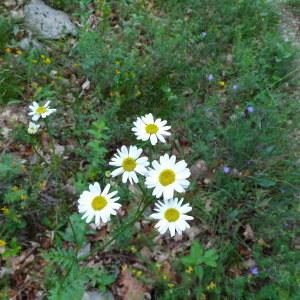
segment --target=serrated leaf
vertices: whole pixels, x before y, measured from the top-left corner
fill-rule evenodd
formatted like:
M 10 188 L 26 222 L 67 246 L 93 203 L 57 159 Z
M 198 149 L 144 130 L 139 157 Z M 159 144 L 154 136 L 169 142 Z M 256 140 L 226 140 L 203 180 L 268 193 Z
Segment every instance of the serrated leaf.
M 70 221 L 73 225 L 69 224 L 63 236 L 63 238 L 67 241 L 73 242 L 77 245 L 81 247 L 86 243 L 86 228 L 87 228 L 86 224 L 81 218 L 81 216 L 75 213 L 71 216 L 70 217 Z
M 193 258 L 195 257 L 190 256 L 186 256 L 181 258 L 182 263 L 186 266 L 192 266 L 197 264 L 197 259 Z
M 203 255 L 203 249 L 199 242 L 197 241 L 193 241 L 193 243 L 190 250 L 190 254 L 192 257 L 197 258 Z
M 215 250 L 213 249 L 209 249 L 209 250 L 205 252 L 203 261 L 207 266 L 215 267 L 217 266 L 217 262 L 216 262 L 218 257 Z

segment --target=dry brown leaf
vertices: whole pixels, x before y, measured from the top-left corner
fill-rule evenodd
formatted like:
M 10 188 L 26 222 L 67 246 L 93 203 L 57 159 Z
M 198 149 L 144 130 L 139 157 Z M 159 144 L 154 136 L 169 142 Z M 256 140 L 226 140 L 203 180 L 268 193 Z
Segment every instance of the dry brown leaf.
M 254 238 L 254 233 L 250 225 L 248 223 L 245 227 L 245 230 L 243 234 L 246 240 L 250 240 L 253 241 L 255 237 Z
M 164 261 L 162 265 L 162 270 L 163 276 L 164 276 L 169 280 L 175 280 L 176 276 L 176 274 L 174 270 L 172 269 L 171 265 L 168 261 Z
M 125 300 L 143 300 L 147 291 L 146 287 L 134 277 L 128 268 L 127 265 L 123 265 L 121 271 L 117 284 L 118 284 L 117 292 L 120 299 Z

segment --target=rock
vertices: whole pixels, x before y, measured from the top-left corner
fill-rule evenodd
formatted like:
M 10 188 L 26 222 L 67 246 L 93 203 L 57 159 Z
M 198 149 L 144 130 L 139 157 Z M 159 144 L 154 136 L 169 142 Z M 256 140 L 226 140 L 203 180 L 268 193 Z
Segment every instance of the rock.
M 78 258 L 87 256 L 90 252 L 91 248 L 91 244 L 89 243 L 85 245 L 79 250 L 79 251 L 77 255 Z
M 21 10 L 12 10 L 10 14 L 11 14 L 12 19 L 13 19 L 17 21 L 19 21 L 23 19 L 24 17 L 24 11 L 20 9 Z
M 71 21 L 69 17 L 66 13 L 53 9 L 48 6 L 41 0 L 32 0 L 29 4 L 25 6 L 24 10 L 25 12 L 25 19 L 24 19 L 26 27 L 31 31 L 45 38 L 50 39 L 58 39 L 62 37 L 67 34 L 76 35 L 76 27 Z
M 206 162 L 203 160 L 199 160 L 195 162 L 194 165 L 191 166 L 190 171 L 191 169 L 191 174 L 192 178 L 197 179 L 204 176 L 207 173 L 208 169 Z
M 42 49 L 43 46 L 37 40 L 33 39 L 30 38 L 32 37 L 26 37 L 20 41 L 18 45 L 22 50 L 26 50 L 27 51 L 31 49 Z
M 186 232 L 187 236 L 188 234 L 189 239 L 193 241 L 195 238 L 196 237 L 201 233 L 203 232 L 203 229 L 198 226 L 191 226 Z
M 83 300 L 114 300 L 114 298 L 111 292 L 106 292 L 104 293 L 96 291 L 86 291 L 83 296 L 82 299 Z

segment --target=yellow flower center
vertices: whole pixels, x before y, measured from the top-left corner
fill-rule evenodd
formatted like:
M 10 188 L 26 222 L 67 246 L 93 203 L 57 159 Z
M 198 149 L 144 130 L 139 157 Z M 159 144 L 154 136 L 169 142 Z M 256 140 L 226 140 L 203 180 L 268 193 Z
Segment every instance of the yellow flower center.
M 99 211 L 103 209 L 105 207 L 106 207 L 108 202 L 107 202 L 106 198 L 100 195 L 95 197 L 94 197 L 92 201 L 92 206 L 94 210 Z
M 166 210 L 164 214 L 165 219 L 169 222 L 174 222 L 178 220 L 180 216 L 180 214 L 178 210 L 173 208 L 170 208 Z
M 162 186 L 166 186 L 172 184 L 175 180 L 176 176 L 174 171 L 170 169 L 165 169 L 167 170 L 162 171 L 159 176 L 159 181 Z
M 124 159 L 122 163 L 122 168 L 123 166 L 124 170 L 130 172 L 134 170 L 136 166 L 136 161 L 132 158 L 130 157 L 128 157 Z
M 156 134 L 158 130 L 159 129 L 157 125 L 153 124 L 149 124 L 147 125 L 146 125 L 145 129 L 148 134 Z
M 43 106 L 41 106 L 37 108 L 36 111 L 38 114 L 42 114 L 46 112 L 48 110 Z

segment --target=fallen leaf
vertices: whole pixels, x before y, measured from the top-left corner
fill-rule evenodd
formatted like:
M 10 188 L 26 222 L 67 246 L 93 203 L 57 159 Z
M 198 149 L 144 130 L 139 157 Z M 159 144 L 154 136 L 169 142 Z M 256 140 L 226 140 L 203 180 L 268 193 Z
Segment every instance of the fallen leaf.
M 250 225 L 248 223 L 245 227 L 245 230 L 243 234 L 246 240 L 250 240 L 253 241 L 255 237 L 254 238 L 254 233 Z
M 146 287 L 134 277 L 128 268 L 127 265 L 123 265 L 121 271 L 121 273 L 117 282 L 118 285 L 117 290 L 118 296 L 123 300 L 143 300 L 145 295 L 147 291 Z

